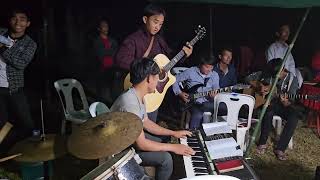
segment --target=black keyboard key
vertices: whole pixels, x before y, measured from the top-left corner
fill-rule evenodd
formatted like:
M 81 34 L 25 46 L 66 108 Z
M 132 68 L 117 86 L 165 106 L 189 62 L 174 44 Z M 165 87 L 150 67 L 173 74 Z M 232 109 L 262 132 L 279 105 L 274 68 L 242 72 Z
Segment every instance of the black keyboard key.
M 204 161 L 206 160 L 202 157 L 191 157 L 191 160 L 194 161 Z
M 203 150 L 199 147 L 194 147 L 192 148 L 194 151 L 198 151 L 201 152 Z
M 193 169 L 195 173 L 209 173 L 207 169 L 193 168 L 195 169 Z
M 199 144 L 195 143 L 188 143 L 188 146 L 192 148 L 199 148 L 200 147 Z
M 208 175 L 208 173 L 205 173 L 201 174 L 195 174 L 195 176 L 199 176 Z
M 201 152 L 196 152 L 195 155 L 192 156 L 199 156 L 204 157 L 204 154 Z
M 206 163 L 200 162 L 192 162 L 193 167 L 207 167 Z

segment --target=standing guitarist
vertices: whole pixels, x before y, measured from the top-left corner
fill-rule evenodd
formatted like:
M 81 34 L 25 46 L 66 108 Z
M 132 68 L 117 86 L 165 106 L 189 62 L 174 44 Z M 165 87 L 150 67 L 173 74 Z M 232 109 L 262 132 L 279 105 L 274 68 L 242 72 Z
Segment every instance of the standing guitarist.
M 213 69 L 213 65 L 215 62 L 215 58 L 214 57 L 210 58 L 201 58 L 201 62 L 199 66 L 195 66 L 188 69 L 183 72 L 176 75 L 176 81 L 173 85 L 173 89 L 174 93 L 180 97 L 186 104 L 189 100 L 189 95 L 181 90 L 179 84 L 184 81 L 187 89 L 192 87 L 196 85 L 202 84 L 204 86 L 199 87 L 198 91 L 208 91 L 214 89 L 219 89 L 219 77 L 217 73 Z M 207 111 L 212 112 L 214 108 L 213 97 L 217 94 L 213 92 L 209 94 L 209 97 L 205 97 L 199 98 L 195 101 L 197 103 L 192 107 L 191 114 L 191 118 L 189 128 L 196 129 L 200 127 L 202 119 L 203 113 Z
M 270 132 L 272 128 L 272 120 L 274 115 L 277 115 L 286 120 L 286 123 L 281 134 L 280 138 L 275 147 L 274 152 L 278 160 L 285 160 L 287 159 L 285 151 L 297 125 L 298 121 L 297 111 L 292 107 L 293 101 L 292 99 L 289 99 L 287 95 L 280 95 L 280 97 L 272 99 L 270 104 L 262 121 L 260 138 L 257 149 L 257 153 L 262 154 L 264 153 L 267 147 L 267 140 Z M 269 92 L 270 87 L 275 76 L 281 66 L 282 60 L 280 59 L 274 59 L 269 61 L 266 70 L 260 76 L 256 76 L 256 78 L 260 79 L 260 87 L 259 91 L 261 95 L 266 96 Z M 296 78 L 290 81 L 289 74 L 290 72 L 284 68 L 281 73 L 279 80 L 277 84 L 277 93 L 282 93 L 295 94 L 298 89 L 298 83 Z M 256 79 L 250 79 L 253 80 L 258 80 Z M 253 78 L 254 76 L 250 77 Z
M 164 39 L 159 33 L 161 29 L 165 19 L 165 14 L 166 16 L 165 10 L 160 7 L 153 4 L 149 4 L 149 5 L 145 7 L 143 16 L 142 18 L 143 22 L 143 26 L 133 33 L 126 38 L 121 45 L 118 52 L 115 57 L 116 63 L 120 68 L 126 71 L 129 71 L 130 65 L 134 60 L 144 57 L 153 58 L 158 54 L 163 54 L 170 57 L 171 50 Z M 192 50 L 192 46 L 184 46 L 183 49 L 187 57 L 191 56 Z M 154 121 L 156 121 L 157 115 L 157 110 L 149 114 L 149 118 Z

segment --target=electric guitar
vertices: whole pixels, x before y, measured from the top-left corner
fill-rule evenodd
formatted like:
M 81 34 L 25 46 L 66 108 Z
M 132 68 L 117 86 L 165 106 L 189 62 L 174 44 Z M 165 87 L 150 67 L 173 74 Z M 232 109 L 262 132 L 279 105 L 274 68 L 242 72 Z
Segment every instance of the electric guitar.
M 158 109 L 160 106 L 163 100 L 167 90 L 173 83 L 175 83 L 176 79 L 170 72 L 171 68 L 181 59 L 184 57 L 185 53 L 182 49 L 175 57 L 170 60 L 163 54 L 158 54 L 158 55 L 154 57 L 154 60 L 160 68 L 159 81 L 157 85 L 156 89 L 154 93 L 147 94 L 144 98 L 144 102 L 146 106 L 146 111 L 148 112 L 152 112 Z M 192 46 L 198 41 L 204 37 L 206 33 L 206 28 L 202 27 L 199 25 L 196 32 L 196 36 L 188 43 Z M 132 85 L 130 82 L 130 74 L 128 74 L 125 79 L 124 82 L 124 90 L 125 90 L 129 89 Z
M 183 102 L 180 106 L 180 110 L 184 111 L 191 107 L 195 103 L 196 99 L 203 97 L 208 97 L 210 93 L 211 93 L 230 92 L 236 90 L 240 90 L 248 88 L 250 88 L 250 85 L 242 84 L 237 84 L 233 86 L 226 87 L 218 89 L 213 89 L 208 91 L 200 92 L 200 88 L 204 86 L 203 84 L 197 84 L 186 90 L 183 91 L 187 93 L 188 93 L 188 102 Z

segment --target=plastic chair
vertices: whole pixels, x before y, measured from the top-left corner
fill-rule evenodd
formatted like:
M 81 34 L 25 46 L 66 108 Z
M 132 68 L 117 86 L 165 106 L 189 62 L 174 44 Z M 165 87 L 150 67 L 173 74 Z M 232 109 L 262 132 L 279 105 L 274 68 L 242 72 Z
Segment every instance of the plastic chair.
M 56 90 L 59 96 L 60 101 L 64 112 L 65 118 L 62 123 L 62 129 L 61 131 L 63 135 L 65 132 L 65 128 L 66 120 L 70 121 L 76 124 L 80 124 L 84 122 L 91 117 L 89 110 L 87 99 L 82 86 L 77 80 L 73 79 L 60 79 L 62 80 L 55 81 L 54 84 Z M 74 89 L 79 93 L 82 104 L 82 108 L 78 110 L 77 111 L 74 107 L 74 102 L 72 93 Z M 60 91 L 63 95 L 63 99 L 62 97 Z
M 219 120 L 220 119 L 227 121 L 231 128 L 231 129 L 236 130 L 239 120 L 239 114 L 240 108 L 244 105 L 248 105 L 249 109 L 248 118 L 246 123 L 247 123 L 248 130 L 251 126 L 252 115 L 255 102 L 255 101 L 254 97 L 250 96 L 250 95 L 234 93 L 219 93 L 215 96 L 214 101 L 214 119 Z M 227 116 L 222 116 L 218 118 L 218 108 L 220 103 L 225 103 L 227 107 L 228 111 Z M 241 122 L 243 122 L 243 118 L 241 118 Z
M 283 129 L 282 122 L 282 118 L 279 116 L 273 116 L 272 124 L 275 129 L 276 133 L 276 136 L 279 137 Z M 289 142 L 288 147 L 289 149 L 293 149 L 293 138 L 292 136 Z
M 232 130 L 236 130 L 236 138 L 237 142 L 240 146 L 240 148 L 244 151 L 246 151 L 247 143 L 249 139 L 249 130 L 251 126 L 252 115 L 254 107 L 255 101 L 254 97 L 250 96 L 251 95 L 232 93 L 220 93 L 215 96 L 214 101 L 214 120 L 219 121 L 227 121 Z M 247 119 L 241 118 L 239 118 L 239 112 L 241 108 L 244 105 L 248 105 L 249 108 L 248 117 Z M 219 116 L 218 118 L 218 112 L 219 104 L 221 103 L 225 103 L 227 107 L 227 116 Z
M 95 102 L 91 104 L 89 108 L 90 113 L 92 117 L 96 117 L 98 115 L 105 113 L 110 112 L 110 110 L 104 103 L 100 102 Z

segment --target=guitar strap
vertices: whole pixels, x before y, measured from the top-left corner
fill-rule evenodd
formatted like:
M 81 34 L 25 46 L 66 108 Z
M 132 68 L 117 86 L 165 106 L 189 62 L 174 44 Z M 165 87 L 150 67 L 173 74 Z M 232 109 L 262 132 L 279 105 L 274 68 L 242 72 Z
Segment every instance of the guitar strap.
M 152 35 L 151 40 L 148 47 L 143 56 L 144 57 L 148 57 L 149 54 L 152 48 L 154 40 L 154 35 L 153 37 Z
M 204 80 L 204 86 L 205 88 L 209 80 L 209 77 L 206 77 Z

